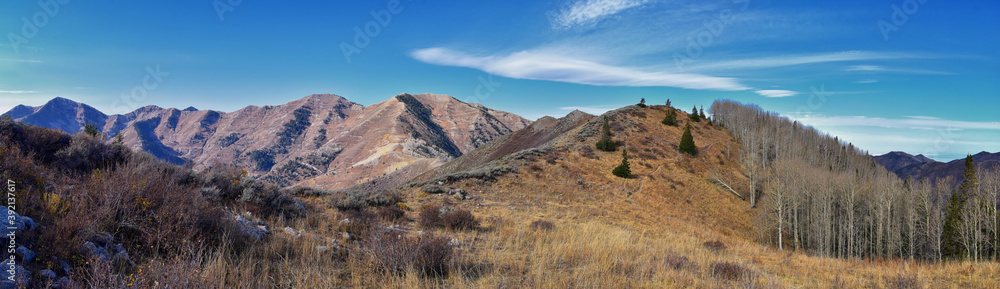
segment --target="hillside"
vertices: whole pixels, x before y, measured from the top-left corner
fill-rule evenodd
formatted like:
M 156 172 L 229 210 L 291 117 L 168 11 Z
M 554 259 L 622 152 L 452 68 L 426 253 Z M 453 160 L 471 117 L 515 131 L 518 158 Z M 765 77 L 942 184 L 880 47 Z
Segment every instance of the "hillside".
M 726 129 L 703 122 L 691 123 L 684 111 L 678 111 L 679 127 L 661 125 L 666 106 L 629 106 L 586 121 L 554 138 L 542 137 L 539 145 L 519 145 L 530 142 L 511 134 L 418 178 L 408 191 L 409 207 L 437 208 L 441 202 L 470 210 L 493 226 L 487 232 L 459 233 L 461 243 L 467 244 L 472 259 L 497 268 L 480 278 L 450 278 L 447 284 L 459 287 L 493 286 L 499 284 L 516 287 L 609 286 L 691 288 L 735 287 L 740 288 L 856 288 L 860 287 L 891 288 L 957 286 L 978 288 L 998 281 L 994 274 L 1000 269 L 994 261 L 967 266 L 963 263 L 941 265 L 824 257 L 822 252 L 776 248 L 766 245 L 774 238 L 766 225 L 774 211 L 772 195 L 762 192 L 759 209 L 749 208 L 749 182 L 741 163 L 743 148 Z M 607 117 L 620 150 L 604 153 L 593 148 L 599 137 L 602 116 Z M 692 123 L 692 134 L 700 154 L 694 157 L 680 154 L 676 148 L 685 124 Z M 628 149 L 633 174 L 628 180 L 613 176 L 610 170 L 620 163 L 622 149 Z M 502 147 L 525 147 L 521 151 L 497 158 L 487 158 Z M 858 156 L 856 160 L 835 161 L 843 164 L 875 162 Z M 860 152 L 846 143 L 843 151 Z M 803 177 L 812 169 L 798 168 Z M 737 190 L 731 193 L 722 183 Z M 817 185 L 826 179 L 816 178 Z
M 874 224 L 912 224 L 906 216 L 909 200 L 897 179 L 849 144 L 842 144 L 814 130 L 734 102 L 716 102 L 712 120 L 691 121 L 687 113 L 678 110 L 678 127 L 660 123 L 670 108 L 663 106 L 629 106 L 597 116 L 576 112 L 559 119 L 542 118 L 519 131 L 496 139 L 417 177 L 415 181 L 397 191 L 353 190 L 330 191 L 301 187 L 280 190 L 257 182 L 235 167 L 216 167 L 200 174 L 79 134 L 72 137 L 37 127 L 24 127 L 0 118 L 0 151 L 16 157 L 0 159 L 0 175 L 16 180 L 27 209 L 19 214 L 34 218 L 38 228 L 20 231 L 41 259 L 68 260 L 69 270 L 60 270 L 60 262 L 35 262 L 21 267 L 32 273 L 31 284 L 45 284 L 53 279 L 86 287 L 119 288 L 166 286 L 181 288 L 568 288 L 987 288 L 1000 283 L 1000 265 L 993 261 L 927 261 L 925 254 L 912 259 L 898 257 L 910 251 L 903 246 L 886 247 L 906 235 L 887 234 L 886 242 L 873 241 L 885 231 Z M 418 112 L 397 119 L 409 125 L 433 118 L 434 112 L 417 95 L 373 105 L 370 123 L 402 108 Z M 720 123 L 742 123 L 765 131 L 774 126 L 792 132 L 762 143 L 754 134 L 732 133 Z M 742 159 L 759 152 L 769 168 L 768 181 L 751 182 Z M 844 251 L 842 246 L 822 246 L 824 226 L 840 236 L 856 236 L 858 249 Z M 858 197 L 850 202 L 830 202 L 844 187 L 837 181 L 859 177 Z M 441 140 L 450 126 L 408 126 L 426 141 Z M 856 222 L 824 222 L 823 207 L 836 214 L 852 203 Z M 595 150 L 605 118 L 618 149 L 610 152 Z M 685 127 L 690 124 L 697 156 L 684 155 L 677 150 Z M 627 149 L 632 173 L 629 178 L 617 178 L 610 171 L 622 162 L 622 151 Z M 443 156 L 462 150 L 460 143 L 424 151 Z M 852 234 L 847 224 L 872 224 L 857 229 L 868 234 Z M 742 121 L 737 115 L 755 115 L 765 120 L 754 122 Z M 942 195 L 930 207 L 941 209 L 949 199 Z M 771 226 L 777 217 L 784 222 L 784 231 Z M 892 232 L 906 232 L 906 226 L 888 225 Z M 750 195 L 761 204 L 751 209 Z M 912 187 L 915 195 L 930 187 Z M 786 247 L 778 248 L 776 240 L 785 240 Z M 779 193 L 790 201 L 777 203 Z M 75 206 L 66 206 L 59 200 L 71 200 Z
M 40 107 L 17 106 L 6 114 L 21 122 L 76 133 L 85 121 L 96 124 L 106 136 L 122 135 L 126 146 L 143 150 L 174 164 L 193 163 L 196 170 L 203 170 L 217 164 L 232 164 L 245 168 L 266 181 L 284 186 L 298 184 L 333 189 L 339 189 L 362 185 L 378 189 L 391 188 L 499 137 L 527 126 L 531 122 L 513 114 L 490 109 L 478 104 L 463 103 L 449 96 L 428 94 L 413 95 L 403 94 L 367 107 L 349 101 L 339 96 L 324 94 L 310 96 L 278 106 L 251 106 L 229 113 L 207 110 L 164 108 L 148 106 L 123 115 L 107 116 L 86 105 L 58 97 Z

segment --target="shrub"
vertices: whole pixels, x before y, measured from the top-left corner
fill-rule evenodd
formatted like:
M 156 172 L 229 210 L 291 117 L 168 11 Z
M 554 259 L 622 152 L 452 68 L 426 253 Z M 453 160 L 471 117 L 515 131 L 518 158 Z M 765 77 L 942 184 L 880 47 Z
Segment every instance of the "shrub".
M 72 137 L 68 146 L 61 148 L 55 155 L 57 162 L 62 168 L 81 173 L 87 173 L 95 169 L 112 167 L 124 162 L 130 153 L 124 146 L 118 145 L 110 146 L 104 143 L 100 140 L 85 134 L 77 134 Z
M 444 187 L 439 185 L 431 184 L 427 184 L 423 186 L 422 185 L 421 190 L 424 192 L 430 194 L 442 194 L 447 193 L 448 189 Z
M 709 250 L 715 252 L 724 250 L 727 248 L 723 242 L 717 240 L 715 241 L 710 241 L 703 243 L 703 246 Z
M 294 219 L 306 217 L 307 212 L 303 204 L 294 198 L 284 193 L 279 193 L 275 192 L 262 199 L 265 206 L 267 215 L 280 215 L 287 219 Z
M 357 254 L 350 254 L 360 261 L 378 271 L 398 274 L 402 274 L 411 269 L 426 277 L 442 277 L 448 274 L 451 262 L 454 256 L 453 248 L 448 245 L 448 238 L 435 235 L 431 233 L 416 237 L 408 237 L 404 235 L 384 230 L 380 230 L 370 234 Z
M 399 220 L 405 218 L 405 211 L 398 206 L 386 206 L 378 209 L 377 214 L 382 220 L 390 222 Z
M 342 211 L 351 210 L 359 210 L 370 206 L 379 207 L 394 205 L 402 201 L 402 197 L 395 193 L 382 191 L 376 192 L 353 190 L 343 190 L 333 192 L 328 204 Z
M 679 270 L 683 269 L 692 265 L 689 258 L 668 253 L 664 258 L 664 265 L 675 270 Z
M 713 262 L 710 267 L 712 274 L 720 278 L 733 281 L 735 280 L 739 280 L 752 274 L 749 270 L 745 268 L 741 265 L 736 263 L 726 262 Z
M 222 138 L 221 138 L 217 141 L 220 146 L 224 148 L 231 146 L 233 144 L 239 140 L 239 139 L 243 136 L 237 133 L 232 133 Z
M 549 231 L 553 229 L 554 229 L 554 225 L 552 222 L 543 220 L 537 220 L 533 222 L 530 225 L 533 230 L 542 230 Z
M 318 130 L 318 135 L 316 135 L 313 139 L 314 144 L 316 148 L 319 148 L 326 142 L 327 138 L 326 133 L 327 135 L 327 130 L 325 128 Z
M 478 219 L 477 220 L 469 210 L 460 209 L 455 211 L 448 213 L 441 214 L 441 219 L 443 226 L 449 229 L 455 230 L 466 229 L 475 229 L 479 227 L 480 223 Z
M 377 228 L 381 226 L 380 218 L 373 212 L 369 210 L 351 210 L 353 211 L 346 211 L 347 221 L 340 221 L 338 230 L 350 234 L 351 238 L 356 239 L 364 240 Z
M 917 276 L 909 274 L 903 274 L 901 273 L 891 280 L 890 284 L 891 288 L 906 289 L 923 288 L 924 286 L 917 277 Z
M 645 100 L 644 98 L 641 98 L 640 102 L 636 105 L 639 106 L 640 108 L 644 108 L 646 107 Z
M 415 270 L 422 273 L 425 276 L 445 276 L 448 272 L 448 266 L 453 256 L 452 247 L 448 245 L 449 239 L 443 236 L 439 237 L 432 234 L 428 234 L 418 238 L 412 265 Z
M 311 108 L 304 106 L 293 111 L 293 119 L 283 124 L 282 130 L 277 134 L 278 140 L 275 147 L 280 151 L 284 151 L 298 139 L 311 124 L 309 121 L 311 114 Z
M 454 230 L 467 229 L 474 229 L 478 228 L 480 224 L 479 220 L 474 217 L 470 211 L 462 209 L 455 209 L 443 205 L 439 206 L 430 206 L 426 207 L 419 213 L 418 220 L 419 225 L 425 228 L 445 228 Z
M 255 170 L 260 171 L 269 171 L 275 165 L 274 154 L 270 150 L 264 149 L 256 150 L 248 152 L 247 157 L 254 165 Z

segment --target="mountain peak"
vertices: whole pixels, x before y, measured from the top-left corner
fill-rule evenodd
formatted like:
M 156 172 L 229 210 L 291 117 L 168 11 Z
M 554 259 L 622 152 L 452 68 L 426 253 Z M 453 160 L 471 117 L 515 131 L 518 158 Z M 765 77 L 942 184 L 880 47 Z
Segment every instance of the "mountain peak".
M 66 98 L 60 97 L 55 97 L 49 101 L 44 105 L 42 106 L 48 106 L 52 105 L 61 106 L 75 106 L 81 104 L 77 102 Z

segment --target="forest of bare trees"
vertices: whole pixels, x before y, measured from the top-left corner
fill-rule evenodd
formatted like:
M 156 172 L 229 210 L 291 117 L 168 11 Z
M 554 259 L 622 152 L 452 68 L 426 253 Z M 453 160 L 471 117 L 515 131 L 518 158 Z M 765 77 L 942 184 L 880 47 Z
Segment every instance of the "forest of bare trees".
M 715 101 L 710 109 L 714 122 L 727 128 L 741 146 L 739 158 L 743 172 L 749 180 L 747 187 L 734 189 L 744 191 L 755 215 L 754 220 L 760 240 L 783 249 L 804 250 L 812 254 L 835 257 L 873 257 L 933 260 L 956 259 L 997 259 L 1000 243 L 998 207 L 1000 198 L 1000 169 L 975 168 L 968 157 L 965 174 L 958 180 L 949 178 L 939 179 L 903 180 L 877 164 L 868 153 L 838 139 L 759 107 L 726 100 Z

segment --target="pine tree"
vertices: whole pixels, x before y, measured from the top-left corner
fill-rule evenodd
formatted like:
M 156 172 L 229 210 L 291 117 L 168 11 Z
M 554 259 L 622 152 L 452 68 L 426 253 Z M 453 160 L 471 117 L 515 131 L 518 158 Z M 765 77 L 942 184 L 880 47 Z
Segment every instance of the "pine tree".
M 967 155 L 963 177 L 964 179 L 956 191 L 952 194 L 950 203 L 947 210 L 943 232 L 942 253 L 944 257 L 958 258 L 963 257 L 966 252 L 960 241 L 960 225 L 966 220 L 962 214 L 962 210 L 969 196 L 976 189 L 977 183 L 973 161 L 971 155 Z
M 695 106 L 689 116 L 690 120 L 695 122 L 699 122 L 700 120 L 700 118 L 698 112 L 697 106 Z
M 623 150 L 622 155 L 622 160 L 621 164 L 613 169 L 612 173 L 616 176 L 623 178 L 628 178 L 631 174 L 630 166 L 627 155 L 627 150 Z
M 83 127 L 84 131 L 84 133 L 91 136 L 92 137 L 98 137 L 101 133 L 96 124 L 97 123 L 89 123 L 89 121 L 85 120 L 85 123 Z
M 671 106 L 671 102 L 670 99 L 667 99 L 666 103 L 666 107 L 669 108 L 673 107 Z
M 597 149 L 604 151 L 616 151 L 616 146 L 611 137 L 612 137 L 607 117 L 603 117 L 603 123 L 601 131 L 602 135 L 601 139 L 596 143 Z
M 645 100 L 644 98 L 641 98 L 640 102 L 636 105 L 642 108 L 645 108 L 646 107 Z
M 660 122 L 664 124 L 664 125 L 677 126 L 677 117 L 676 110 L 668 106 L 666 115 L 665 116 L 663 120 Z
M 697 148 L 693 140 L 693 137 L 690 131 L 691 127 L 689 122 L 689 124 L 687 124 L 683 133 L 681 139 L 679 146 L 679 152 L 686 153 L 692 156 L 697 156 L 698 152 Z
M 707 119 L 707 118 L 704 112 L 703 106 L 702 106 L 700 111 L 699 114 L 699 118 L 702 119 Z

